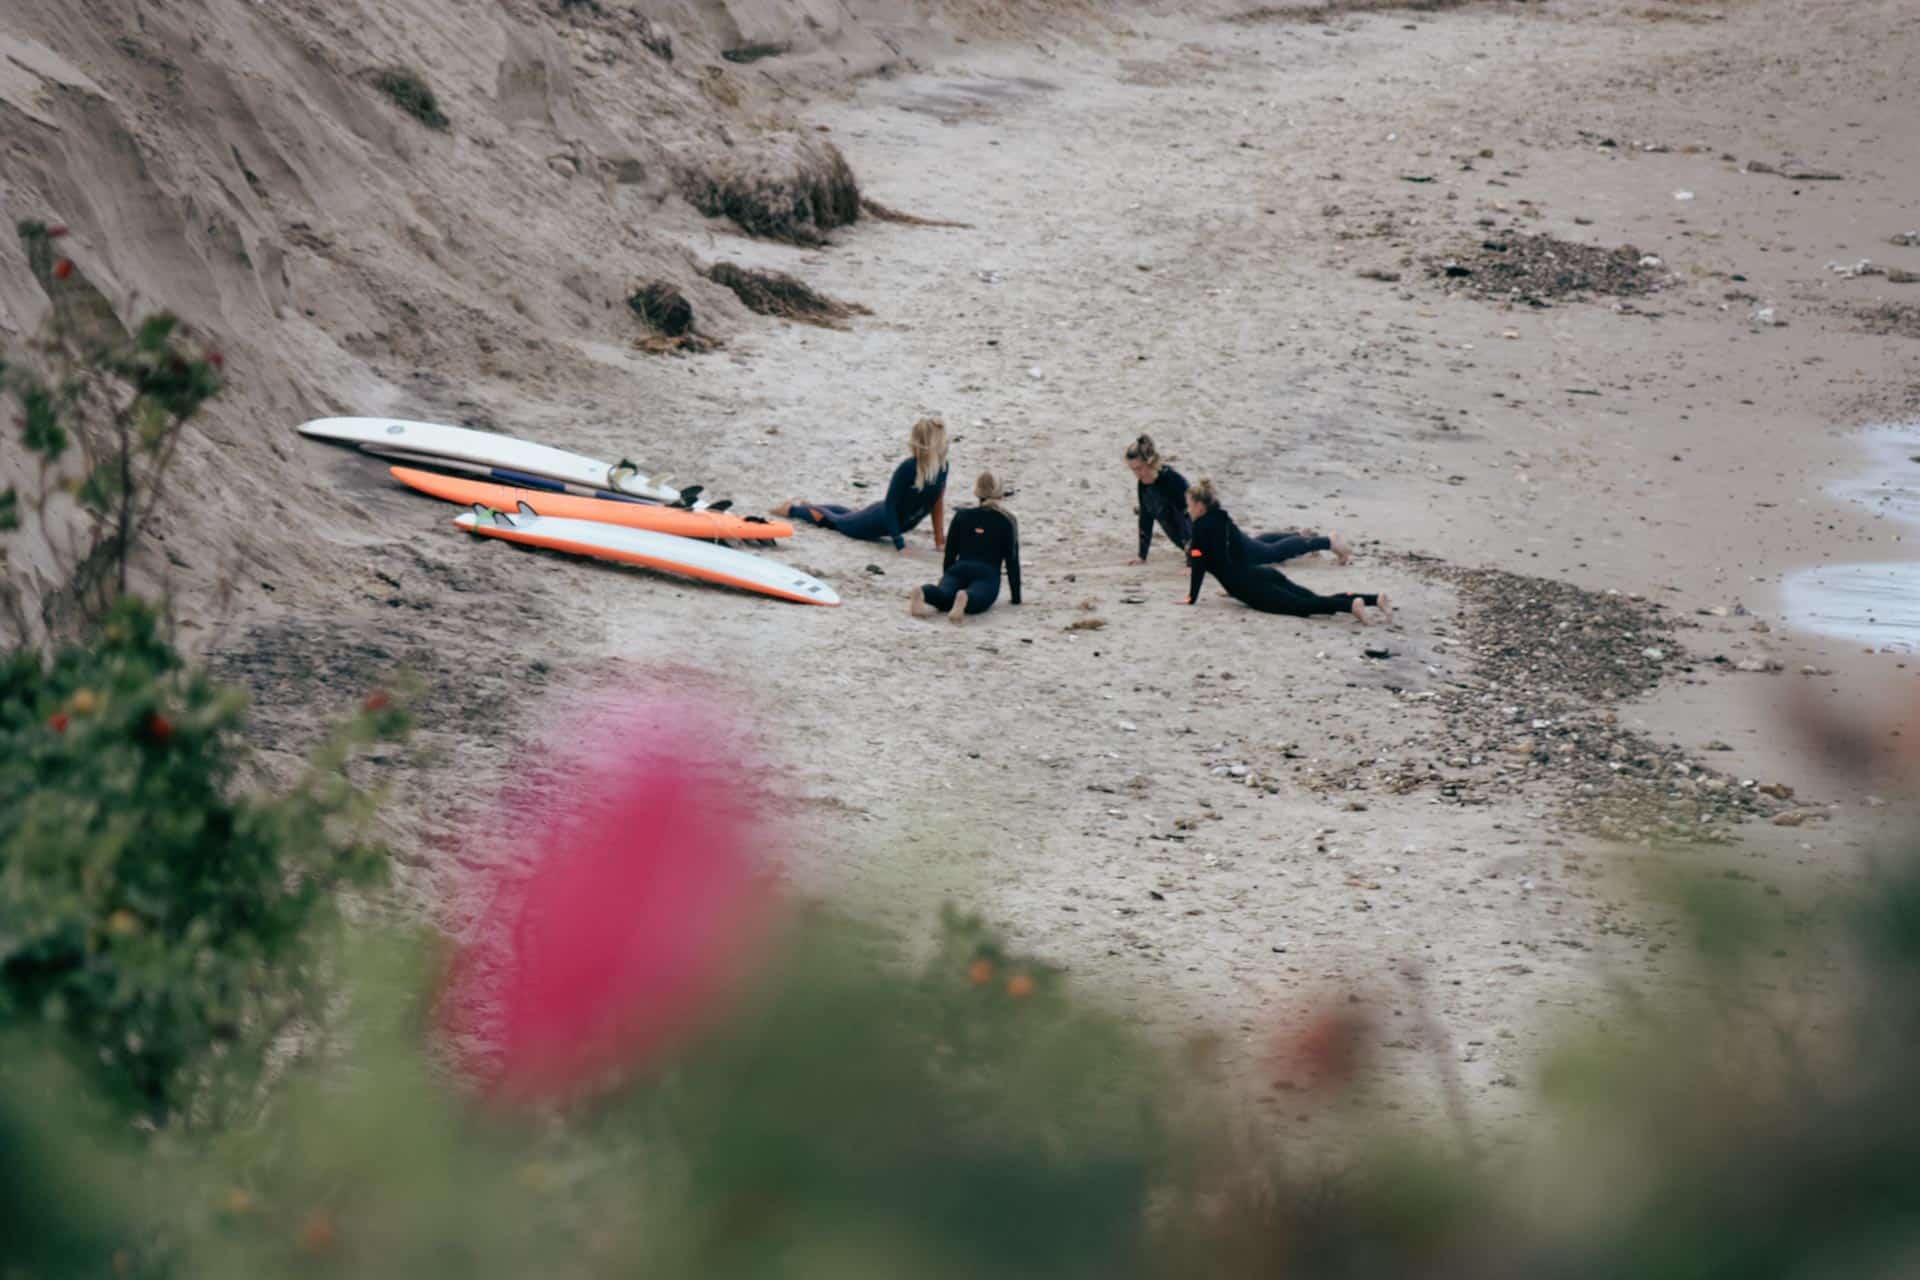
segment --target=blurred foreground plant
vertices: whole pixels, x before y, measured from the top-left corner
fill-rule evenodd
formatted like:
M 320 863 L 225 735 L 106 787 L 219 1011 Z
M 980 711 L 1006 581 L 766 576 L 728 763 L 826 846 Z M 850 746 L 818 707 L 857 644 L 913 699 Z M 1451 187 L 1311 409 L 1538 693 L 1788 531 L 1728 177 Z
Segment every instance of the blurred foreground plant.
M 25 353 L 0 352 L 0 394 L 13 401 L 22 446 L 37 468 L 37 484 L 24 496 L 15 485 L 0 491 L 0 533 L 20 527 L 27 516 L 56 563 L 36 620 L 28 615 L 26 594 L 10 572 L 0 592 L 18 643 L 79 634 L 103 618 L 129 589 L 129 567 L 139 539 L 156 510 L 186 425 L 221 388 L 223 357 L 188 337 L 176 317 L 163 312 L 146 317 L 129 333 L 107 301 L 63 250 L 67 229 L 31 219 L 15 227 L 30 267 L 52 304 L 46 322 Z M 7 564 L 5 548 L 0 546 L 0 567 Z
M 1306 1176 L 1128 1028 L 1070 998 L 1053 973 L 1004 950 L 973 919 L 949 915 L 940 948 L 916 975 L 876 933 L 817 911 L 794 922 L 725 1018 L 607 1092 L 515 1109 L 481 1105 L 435 1066 L 426 951 L 394 942 L 356 946 L 350 1070 L 304 1075 L 266 1121 L 205 1150 L 194 1178 L 172 1178 L 173 1206 L 133 1234 L 177 1236 L 175 1271 L 197 1277 L 350 1276 L 865 1276 L 1780 1277 L 1908 1275 L 1920 1244 L 1912 1169 L 1920 1159 L 1920 1115 L 1907 1088 L 1920 1012 L 1920 868 L 1906 866 L 1801 930 L 1788 952 L 1823 967 L 1844 947 L 1853 958 L 1844 983 L 1820 986 L 1801 1033 L 1751 979 L 1737 982 L 1724 936 L 1696 1005 L 1637 1004 L 1638 1035 L 1570 1047 L 1548 1078 L 1560 1139 L 1512 1163 L 1468 1159 L 1402 1130 L 1352 1149 L 1341 1177 Z M 1777 940 L 1746 915 L 1752 959 L 1777 963 Z
M 382 694 L 333 736 L 290 790 L 272 795 L 245 768 L 251 758 L 238 736 L 245 698 L 186 665 L 167 640 L 161 609 L 128 594 L 128 563 L 159 501 L 185 426 L 220 389 L 222 358 L 186 337 L 173 317 L 158 313 L 128 332 L 105 297 L 65 253 L 66 229 L 31 220 L 15 228 L 52 309 L 36 340 L 0 359 L 0 395 L 10 399 L 38 484 L 25 498 L 13 487 L 0 494 L 0 530 L 32 536 L 58 579 L 43 586 L 38 620 L 27 616 L 25 590 L 11 572 L 1 593 L 17 635 L 0 663 L 0 1031 L 48 1031 L 113 1098 L 158 1124 L 246 1108 L 276 1040 L 325 1001 L 314 977 L 327 961 L 341 887 L 375 881 L 385 870 L 384 855 L 364 840 L 374 801 L 346 778 L 354 747 L 405 731 L 408 716 Z
M 341 886 L 374 882 L 385 872 L 384 855 L 362 838 L 375 798 L 353 787 L 343 771 L 355 746 L 405 731 L 407 712 L 382 698 L 336 732 L 290 789 L 277 795 L 243 785 L 242 695 L 185 666 L 161 637 L 155 610 L 124 599 L 85 646 L 69 645 L 50 656 L 20 649 L 0 663 L 0 1028 L 51 1026 L 109 1089 L 159 1122 L 175 1117 L 196 1100 L 231 1099 L 260 1071 L 270 1042 L 315 1007 L 311 979 L 326 957 Z

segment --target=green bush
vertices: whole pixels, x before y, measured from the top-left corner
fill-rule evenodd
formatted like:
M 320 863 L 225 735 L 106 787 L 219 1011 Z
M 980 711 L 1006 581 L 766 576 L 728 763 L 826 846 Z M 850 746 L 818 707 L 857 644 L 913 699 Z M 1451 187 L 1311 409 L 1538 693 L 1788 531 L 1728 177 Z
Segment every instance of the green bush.
M 11 580 L 0 587 L 0 602 L 9 610 L 19 644 L 48 635 L 76 636 L 101 619 L 129 589 L 129 568 L 136 545 L 165 492 L 165 480 L 187 424 L 221 390 L 223 357 L 187 335 L 175 316 L 162 312 L 146 318 L 130 333 L 61 247 L 66 229 L 25 220 L 15 226 L 31 269 L 53 306 L 45 329 L 22 353 L 0 351 L 0 394 L 14 401 L 22 444 L 42 465 L 40 490 L 24 496 L 12 487 L 0 493 L 0 533 L 18 528 L 30 517 L 56 556 L 63 579 L 41 604 L 38 622 L 28 616 L 25 597 Z M 78 539 L 50 509 L 51 499 L 64 492 L 83 513 Z
M 389 97 L 405 112 L 427 127 L 445 132 L 451 123 L 439 106 L 436 95 L 420 73 L 409 68 L 397 66 L 381 70 L 375 77 L 375 86 Z
M 313 1007 L 311 979 L 340 886 L 375 881 L 385 866 L 381 853 L 352 834 L 371 813 L 372 799 L 353 787 L 342 771 L 353 745 L 403 730 L 405 713 L 377 702 L 335 735 L 291 791 L 271 797 L 238 785 L 245 749 L 237 736 L 245 697 L 184 666 L 160 635 L 155 609 L 124 600 L 87 645 L 68 646 L 47 659 L 35 651 L 17 651 L 0 666 L 0 1026 L 55 1025 L 109 1088 L 160 1121 L 180 1114 L 218 1076 L 249 1078 L 258 1073 L 269 1042 Z
M 344 773 L 354 745 L 405 729 L 405 714 L 381 696 L 334 736 L 287 793 L 268 795 L 242 775 L 248 758 L 238 732 L 246 699 L 184 664 L 163 635 L 161 609 L 128 595 L 128 568 L 188 423 L 220 389 L 222 361 L 162 312 L 128 330 L 61 247 L 65 229 L 26 221 L 16 227 L 32 270 L 53 304 L 47 327 L 21 350 L 0 355 L 0 393 L 15 402 L 23 446 L 42 463 L 37 493 L 0 493 L 0 532 L 24 528 L 55 554 L 55 581 L 45 585 L 37 621 L 15 583 L 0 591 L 20 635 L 0 660 L 0 1032 L 48 1030 L 114 1098 L 160 1124 L 244 1105 L 275 1041 L 314 1012 L 339 887 L 376 880 L 386 865 L 379 851 L 359 838 L 373 806 Z

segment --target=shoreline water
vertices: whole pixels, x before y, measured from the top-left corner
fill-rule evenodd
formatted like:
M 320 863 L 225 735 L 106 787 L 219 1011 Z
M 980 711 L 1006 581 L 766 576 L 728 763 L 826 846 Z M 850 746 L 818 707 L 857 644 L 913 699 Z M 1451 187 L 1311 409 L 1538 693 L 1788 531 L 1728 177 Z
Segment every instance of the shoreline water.
M 1920 653 L 1920 559 L 1820 564 L 1796 570 L 1781 580 L 1781 615 L 1793 628 L 1812 635 L 1860 644 L 1880 653 Z M 1920 422 L 1876 425 L 1854 434 L 1869 462 L 1860 471 L 1830 487 L 1829 493 L 1904 527 L 1920 530 Z

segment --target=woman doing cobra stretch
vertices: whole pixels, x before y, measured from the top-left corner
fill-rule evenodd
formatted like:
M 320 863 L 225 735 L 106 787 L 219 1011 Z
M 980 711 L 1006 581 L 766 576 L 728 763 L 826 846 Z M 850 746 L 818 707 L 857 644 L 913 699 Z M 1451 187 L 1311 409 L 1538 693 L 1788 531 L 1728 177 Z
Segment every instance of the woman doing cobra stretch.
M 965 615 L 985 613 L 998 598 L 1003 564 L 1012 605 L 1022 604 L 1017 522 L 1002 506 L 1006 493 L 991 472 L 982 471 L 973 489 L 981 505 L 956 511 L 947 533 L 944 572 L 941 582 L 912 589 L 909 611 L 916 617 L 924 617 L 934 610 L 943 611 L 957 624 Z
M 1139 551 L 1132 563 L 1140 564 L 1147 558 L 1156 520 L 1175 545 L 1185 550 L 1191 539 L 1191 524 L 1186 502 L 1188 483 L 1183 476 L 1162 462 L 1150 436 L 1142 434 L 1125 451 L 1125 460 L 1138 481 Z M 1273 564 L 1319 551 L 1332 551 L 1338 563 L 1345 564 L 1351 559 L 1351 548 L 1336 532 L 1322 537 L 1303 530 L 1248 535 L 1235 526 L 1233 532 L 1241 559 L 1251 565 Z
M 943 546 L 944 493 L 947 477 L 947 435 L 941 418 L 929 416 L 916 421 L 910 435 L 911 456 L 901 462 L 894 471 L 884 500 L 856 511 L 843 505 L 792 500 L 773 509 L 773 515 L 796 517 L 858 540 L 890 539 L 897 550 L 905 549 L 904 533 L 918 526 L 931 513 L 936 550 Z
M 1247 562 L 1240 552 L 1236 526 L 1218 500 L 1210 480 L 1202 479 L 1187 490 L 1187 504 L 1192 523 L 1192 539 L 1188 552 L 1191 580 L 1187 605 L 1196 603 L 1206 574 L 1211 572 L 1230 595 L 1256 610 L 1297 616 L 1348 613 L 1363 624 L 1368 623 L 1367 607 L 1377 608 L 1383 621 L 1392 621 L 1391 609 L 1386 595 L 1341 593 L 1324 597 L 1293 582 L 1275 568 Z

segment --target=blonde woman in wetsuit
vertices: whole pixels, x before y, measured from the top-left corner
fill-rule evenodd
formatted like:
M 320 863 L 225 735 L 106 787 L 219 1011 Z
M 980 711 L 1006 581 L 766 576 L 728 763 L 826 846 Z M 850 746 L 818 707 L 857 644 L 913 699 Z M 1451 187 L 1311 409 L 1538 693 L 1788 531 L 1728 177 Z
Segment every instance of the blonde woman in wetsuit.
M 936 550 L 943 547 L 944 494 L 947 478 L 948 437 L 943 421 L 934 415 L 916 421 L 909 436 L 910 455 L 895 468 L 884 500 L 856 511 L 841 504 L 789 501 L 774 508 L 772 514 L 800 519 L 856 539 L 867 540 L 890 539 L 897 551 L 905 548 L 904 534 L 932 515 Z

